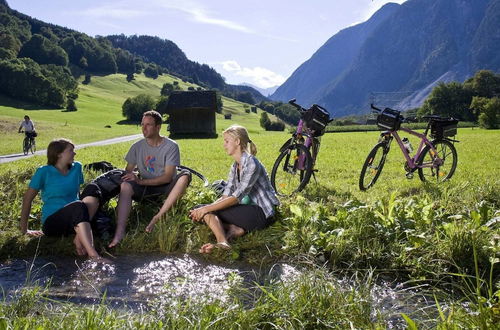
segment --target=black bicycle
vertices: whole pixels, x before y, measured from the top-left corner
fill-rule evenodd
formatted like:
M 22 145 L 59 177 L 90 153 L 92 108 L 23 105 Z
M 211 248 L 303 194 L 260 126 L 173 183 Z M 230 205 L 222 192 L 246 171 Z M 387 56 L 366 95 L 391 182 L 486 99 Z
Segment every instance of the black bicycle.
M 277 194 L 284 196 L 288 196 L 303 189 L 309 182 L 311 175 L 315 178 L 315 173 L 318 170 L 314 168 L 320 146 L 320 137 L 324 134 L 326 127 L 332 120 L 327 110 L 317 104 L 313 104 L 308 110 L 295 103 L 295 98 L 288 102 L 300 111 L 301 116 L 296 129 L 291 138 L 286 141 L 280 149 L 280 154 L 276 160 L 272 169 L 271 176 L 271 183 Z
M 36 147 L 35 138 L 37 135 L 37 133 L 35 132 L 25 132 L 25 137 L 23 141 L 23 145 L 22 146 L 24 155 L 27 155 L 30 151 L 33 155 L 36 151 Z M 22 131 L 19 133 L 23 133 Z

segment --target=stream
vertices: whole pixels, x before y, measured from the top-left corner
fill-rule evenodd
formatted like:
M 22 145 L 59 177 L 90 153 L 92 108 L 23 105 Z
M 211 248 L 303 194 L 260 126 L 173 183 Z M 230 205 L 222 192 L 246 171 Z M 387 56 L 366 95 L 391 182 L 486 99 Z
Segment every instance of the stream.
M 139 312 L 146 311 L 153 305 L 166 304 L 170 301 L 184 299 L 201 303 L 217 300 L 225 300 L 229 298 L 228 290 L 234 282 L 241 286 L 257 290 L 255 283 L 259 284 L 280 281 L 291 281 L 302 273 L 300 269 L 288 264 L 275 264 L 271 268 L 260 270 L 243 264 L 227 265 L 218 265 L 210 263 L 201 257 L 184 254 L 174 255 L 147 255 L 120 256 L 109 263 L 103 263 L 66 257 L 39 257 L 34 260 L 11 260 L 0 264 L 0 285 L 6 302 L 22 287 L 36 285 L 47 287 L 47 296 L 60 301 L 66 301 L 79 304 L 99 304 L 105 295 L 105 303 L 114 308 L 127 308 Z M 405 325 L 400 313 L 407 313 L 412 319 L 428 322 L 438 316 L 433 295 L 424 288 L 408 288 L 392 281 L 378 279 L 370 287 L 370 296 L 373 306 L 372 316 L 374 320 L 379 312 L 383 314 L 389 328 L 395 327 L 399 328 Z M 337 287 L 343 290 L 356 290 L 356 281 L 351 278 L 333 278 Z M 440 302 L 440 308 L 446 308 L 446 303 Z

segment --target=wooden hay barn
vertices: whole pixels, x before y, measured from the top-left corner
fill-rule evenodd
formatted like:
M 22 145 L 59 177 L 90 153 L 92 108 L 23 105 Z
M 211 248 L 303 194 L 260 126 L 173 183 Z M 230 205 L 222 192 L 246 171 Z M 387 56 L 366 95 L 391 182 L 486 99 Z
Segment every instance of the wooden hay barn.
M 170 136 L 193 136 L 216 137 L 216 120 L 217 100 L 215 91 L 183 91 L 181 92 L 173 92 L 169 97 L 166 112 L 169 116 Z

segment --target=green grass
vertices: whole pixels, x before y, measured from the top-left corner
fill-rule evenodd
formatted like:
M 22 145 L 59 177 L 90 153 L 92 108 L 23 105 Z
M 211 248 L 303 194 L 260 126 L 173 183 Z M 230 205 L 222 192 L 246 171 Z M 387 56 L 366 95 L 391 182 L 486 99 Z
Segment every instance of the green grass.
M 175 80 L 179 82 L 179 86 L 185 91 L 189 87 L 198 87 L 193 84 L 183 82 L 173 76 L 163 75 L 155 79 L 148 78 L 143 75 L 136 75 L 136 79 L 129 84 L 122 73 L 105 76 L 92 76 L 90 85 L 79 84 L 80 93 L 76 103 L 79 111 L 73 112 L 65 112 L 60 109 L 52 109 L 42 108 L 23 102 L 0 96 L 0 139 L 2 143 L 0 147 L 0 155 L 22 152 L 21 144 L 24 137 L 16 132 L 24 116 L 28 114 L 34 122 L 38 132 L 37 143 L 38 149 L 44 149 L 52 139 L 59 137 L 66 137 L 79 144 L 115 137 L 140 133 L 140 130 L 137 125 L 126 122 L 122 114 L 122 104 L 128 98 L 143 93 L 158 97 L 164 83 L 171 83 Z M 233 113 L 232 120 L 225 120 L 222 114 L 216 114 L 216 125 L 218 132 L 234 123 L 245 125 L 250 131 L 257 132 L 262 130 L 259 125 L 260 114 L 246 114 L 243 108 L 246 104 L 223 97 L 223 113 Z M 112 128 L 105 128 L 108 124 Z
M 458 167 L 452 181 L 436 186 L 406 179 L 401 152 L 394 143 L 383 172 L 375 186 L 366 193 L 358 190 L 359 173 L 366 156 L 378 139 L 379 132 L 328 133 L 324 135 L 317 164 L 319 171 L 303 193 L 282 200 L 276 223 L 267 229 L 249 234 L 235 241 L 231 253 L 219 251 L 206 258 L 215 262 L 231 263 L 240 260 L 254 265 L 269 264 L 281 260 L 307 260 L 312 264 L 326 264 L 328 268 L 364 274 L 366 269 L 393 274 L 405 279 L 453 289 L 468 302 L 471 313 L 460 304 L 440 313 L 439 327 L 486 328 L 498 321 L 499 272 L 497 259 L 500 254 L 498 225 L 487 225 L 500 211 L 500 152 L 500 132 L 460 127 L 457 139 Z M 0 303 L 0 328 L 42 327 L 89 328 L 318 328 L 325 327 L 384 328 L 385 321 L 370 303 L 368 279 L 360 291 L 339 290 L 332 285 L 330 271 L 313 266 L 294 283 L 267 283 L 260 287 L 251 308 L 236 295 L 225 303 L 218 302 L 200 306 L 196 302 L 182 301 L 147 313 L 117 312 L 104 306 L 78 307 L 50 302 L 41 288 L 20 290 L 10 303 Z M 28 112 L 39 130 L 38 147 L 43 149 L 53 137 L 69 137 L 77 144 L 141 132 L 136 125 L 125 123 L 120 107 L 126 98 L 143 92 L 157 97 L 163 84 L 178 79 L 165 75 L 153 80 L 138 74 L 135 81 L 127 83 L 124 75 L 94 76 L 90 85 L 80 85 L 77 113 L 41 108 L 0 96 L 0 154 L 19 153 L 22 139 L 16 132 L 22 117 Z M 187 216 L 189 207 L 214 200 L 214 193 L 204 188 L 195 179 L 184 198 L 155 229 L 151 235 L 143 231 L 159 205 L 135 205 L 131 214 L 126 237 L 114 253 L 149 252 L 177 252 L 196 253 L 201 244 L 215 239 L 207 227 L 193 224 Z M 223 152 L 221 131 L 235 123 L 246 126 L 258 148 L 258 156 L 269 172 L 278 154 L 279 148 L 290 135 L 283 132 L 264 132 L 259 125 L 260 113 L 244 113 L 249 105 L 223 97 L 224 106 L 222 114 L 217 114 L 218 139 L 179 139 L 182 163 L 201 172 L 211 181 L 226 178 L 232 160 Z M 71 239 L 31 239 L 18 235 L 18 224 L 22 196 L 35 169 L 46 162 L 45 157 L 39 156 L 0 166 L 0 260 L 44 254 L 74 254 Z M 119 167 L 125 166 L 123 158 L 132 142 L 78 150 L 76 158 L 84 164 L 106 159 Z M 39 227 L 41 204 L 38 197 L 33 204 L 30 229 Z M 408 326 L 428 326 L 415 321 L 407 318 Z M 86 172 L 86 182 L 98 174 Z M 178 82 L 183 89 L 197 86 Z M 225 120 L 222 115 L 232 113 L 232 120 Z M 116 204 L 113 199 L 108 207 L 111 212 Z M 410 138 L 415 148 L 418 141 Z M 244 288 L 233 287 L 236 293 Z
M 496 257 L 500 254 L 498 226 L 487 226 L 488 222 L 500 213 L 500 155 L 497 151 L 500 144 L 500 131 L 460 128 L 457 137 L 458 167 L 454 176 L 449 182 L 436 186 L 405 178 L 402 155 L 394 143 L 383 172 L 375 186 L 367 192 L 358 191 L 359 172 L 366 156 L 379 137 L 377 132 L 333 133 L 324 134 L 317 164 L 317 183 L 312 180 L 303 193 L 282 200 L 277 223 L 267 229 L 246 235 L 233 243 L 233 250 L 229 253 L 219 251 L 207 258 L 216 262 L 230 263 L 238 260 L 257 265 L 304 257 L 318 264 L 326 263 L 330 268 L 351 271 L 372 269 L 441 287 L 453 287 L 455 292 L 464 294 L 474 313 L 470 313 L 459 305 L 443 313 L 440 323 L 443 327 L 478 327 L 494 324 L 497 319 L 499 271 Z M 104 318 L 110 327 L 137 327 L 135 321 L 150 325 L 158 319 L 166 327 L 225 327 L 228 322 L 212 322 L 219 318 L 250 327 L 319 327 L 341 321 L 349 317 L 354 327 L 378 327 L 385 320 L 367 319 L 366 298 L 345 292 L 332 296 L 333 288 L 325 289 L 329 280 L 319 277 L 314 287 L 296 285 L 293 289 L 277 285 L 264 288 L 267 293 L 251 308 L 242 307 L 242 303 L 233 301 L 228 305 L 209 304 L 201 308 L 193 302 L 183 302 L 175 312 L 158 311 L 158 315 L 121 315 L 104 307 L 82 308 L 95 324 Z M 130 219 L 126 237 L 116 251 L 117 255 L 135 252 L 179 252 L 196 253 L 200 245 L 214 239 L 207 227 L 193 224 L 187 217 L 188 208 L 215 198 L 212 192 L 193 183 L 182 202 L 169 214 L 169 219 L 160 223 L 152 234 L 145 234 L 144 229 L 158 205 L 135 205 Z M 45 163 L 45 157 L 35 157 L 0 166 L 0 259 L 33 255 L 38 241 L 18 236 L 18 221 L 22 194 L 36 167 Z M 220 134 L 218 139 L 179 139 L 182 163 L 205 174 L 210 181 L 226 177 L 232 160 L 224 153 Z M 270 172 L 281 144 L 290 136 L 286 133 L 266 132 L 250 125 L 251 137 L 258 147 L 258 157 Z M 84 163 L 107 160 L 119 167 L 124 167 L 123 157 L 132 142 L 79 150 L 76 159 Z M 41 239 L 40 254 L 73 254 L 73 248 L 70 239 L 51 240 Z M 25 316 L 16 316 L 9 324 L 21 327 L 34 321 L 34 306 Z M 64 312 L 43 311 L 42 323 L 48 327 L 55 320 L 62 320 Z M 40 204 L 38 199 L 34 204 L 31 228 L 39 226 Z M 87 327 L 72 313 L 64 321 L 68 327 Z M 306 299 L 296 297 L 315 297 L 310 305 Z M 86 173 L 88 182 L 96 173 Z M 186 319 L 193 320 L 193 324 L 186 325 Z M 219 133 L 225 126 L 217 124 Z M 415 147 L 417 141 L 410 139 Z

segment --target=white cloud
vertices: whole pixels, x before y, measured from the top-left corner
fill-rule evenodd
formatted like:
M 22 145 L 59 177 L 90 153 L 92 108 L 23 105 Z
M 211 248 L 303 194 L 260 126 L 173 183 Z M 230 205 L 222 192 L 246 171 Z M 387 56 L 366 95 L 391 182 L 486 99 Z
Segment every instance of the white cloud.
M 129 9 L 132 7 L 124 3 L 116 3 L 114 4 L 105 5 L 98 7 L 96 7 L 85 10 L 80 13 L 81 15 L 90 17 L 99 18 L 127 19 L 132 18 L 143 17 L 148 15 L 151 13 L 145 11 L 134 9 Z
M 253 30 L 233 21 L 217 18 L 211 13 L 202 5 L 195 1 L 182 0 L 182 1 L 177 0 L 165 1 L 159 0 L 155 2 L 160 6 L 164 8 L 172 9 L 177 10 L 189 15 L 189 16 L 193 21 L 205 24 L 214 25 L 246 33 L 254 33 Z
M 276 86 L 281 84 L 286 80 L 283 76 L 272 71 L 268 69 L 260 67 L 255 67 L 251 68 L 247 67 L 241 67 L 240 64 L 233 60 L 217 63 L 221 65 L 223 70 L 238 77 L 245 78 L 245 82 L 250 83 L 262 88 L 267 88 Z

